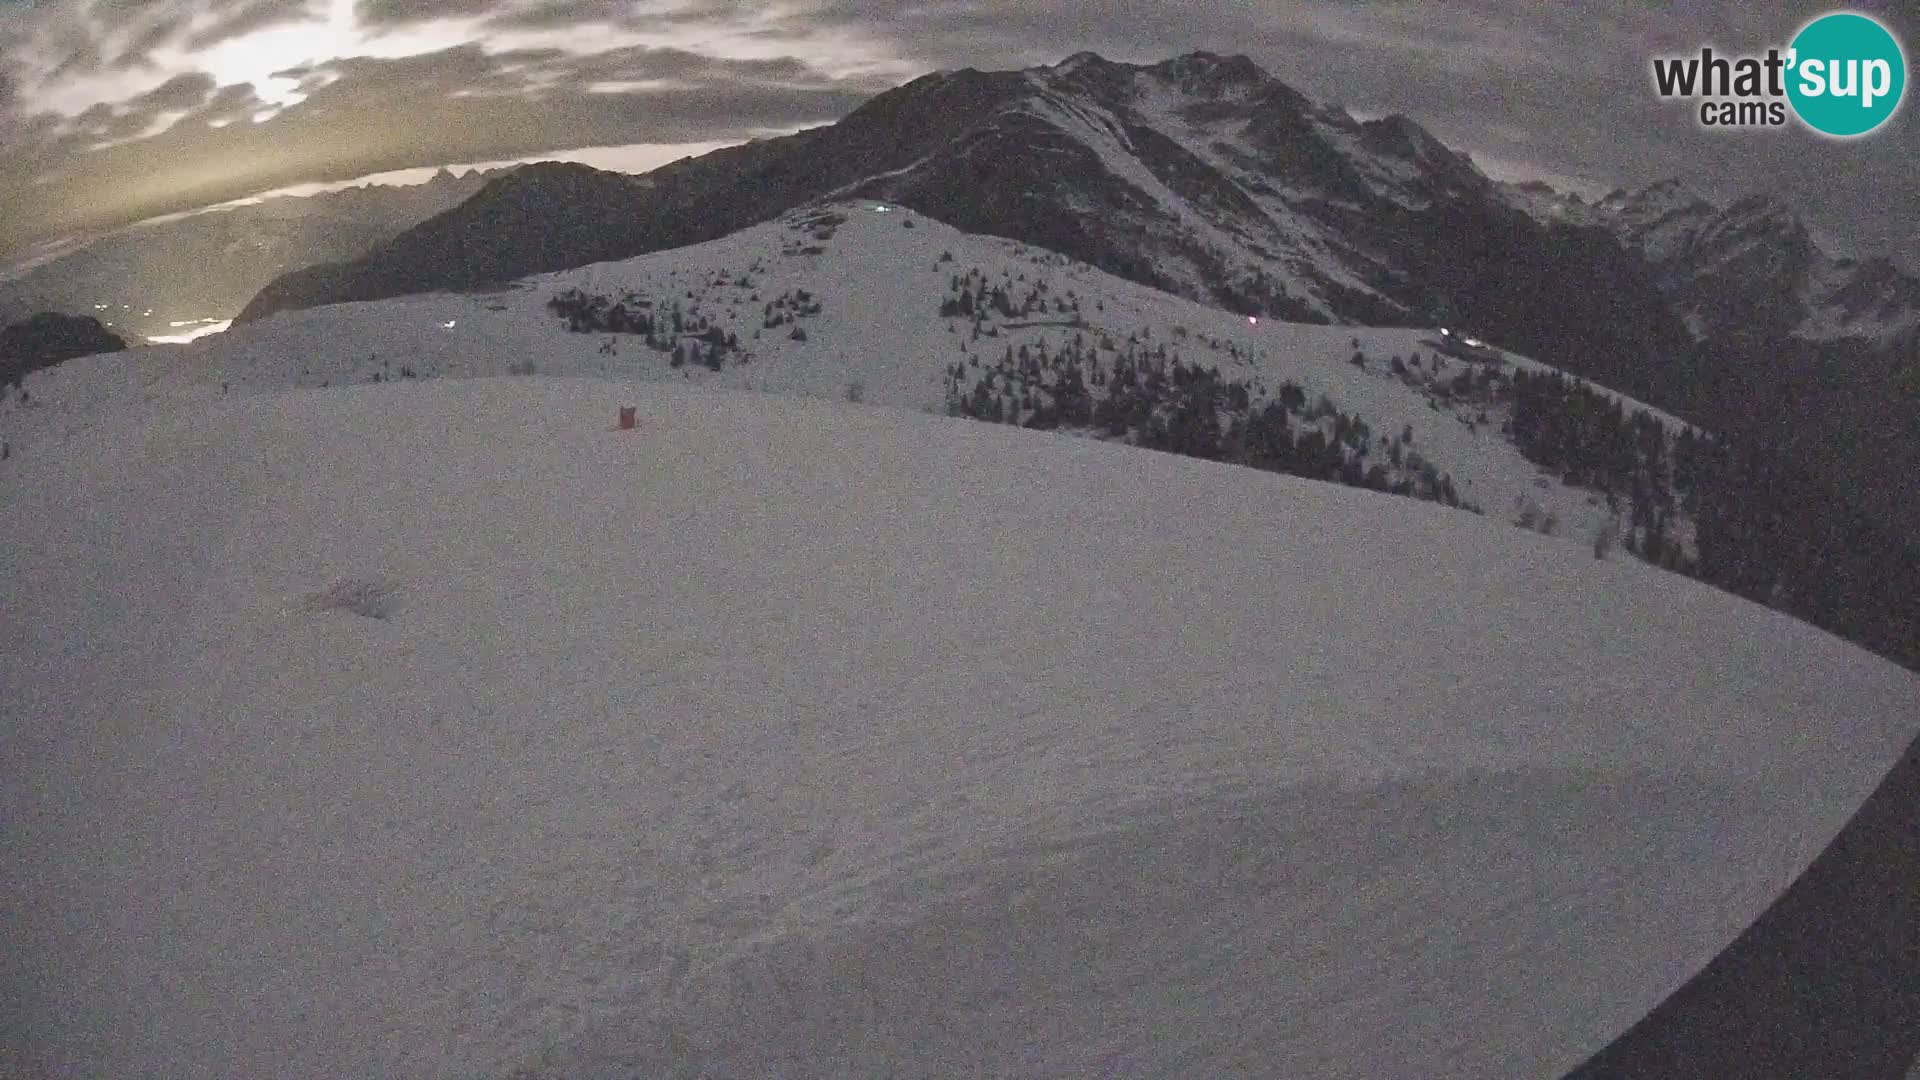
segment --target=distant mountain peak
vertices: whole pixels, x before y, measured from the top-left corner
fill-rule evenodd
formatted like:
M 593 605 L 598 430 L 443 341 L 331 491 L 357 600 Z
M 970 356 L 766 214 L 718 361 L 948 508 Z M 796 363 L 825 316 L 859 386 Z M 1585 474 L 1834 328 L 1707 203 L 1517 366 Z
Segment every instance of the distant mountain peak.
M 1436 161 L 1460 158 L 1429 131 L 1408 116 L 1398 113 L 1361 124 L 1363 131 L 1375 139 L 1412 151 L 1422 158 Z
M 1580 221 L 1606 230 L 1653 271 L 1671 307 L 1682 314 L 1697 339 L 1738 338 L 1743 340 L 1862 341 L 1879 348 L 1920 327 L 1920 282 L 1886 260 L 1875 262 L 1831 257 L 1799 214 L 1776 191 L 1759 191 L 1720 206 L 1675 177 L 1633 191 L 1617 190 L 1577 215 Z M 1564 204 L 1529 187 L 1512 186 L 1518 205 L 1541 218 L 1565 217 Z
M 1208 51 L 1201 50 L 1168 59 L 1140 70 L 1187 93 L 1197 93 L 1216 97 L 1239 96 L 1279 83 L 1272 75 L 1245 55 L 1238 54 L 1226 56 Z
M 1205 50 L 1196 50 L 1153 65 L 1155 69 L 1178 71 L 1207 71 L 1230 77 L 1253 81 L 1268 77 L 1268 73 L 1245 54 L 1224 55 Z
M 1092 50 L 1082 50 L 1071 55 L 1054 66 L 1037 69 L 1058 77 L 1074 76 L 1089 71 L 1104 74 L 1147 74 L 1191 87 L 1200 84 L 1255 86 L 1272 80 L 1273 76 L 1245 54 L 1224 55 L 1206 50 L 1197 50 L 1148 65 L 1126 63 L 1111 60 Z
M 1770 191 L 1761 191 L 1742 197 L 1727 208 L 1727 215 L 1755 219 L 1775 219 L 1783 222 L 1792 221 L 1797 222 L 1797 214 L 1777 193 Z
M 1763 244 L 1785 255 L 1804 260 L 1815 259 L 1821 254 L 1806 225 L 1788 205 L 1773 193 L 1758 193 L 1740 198 L 1720 213 L 1709 229 L 1703 231 L 1703 235 L 1718 238 L 1722 243 Z
M 606 175 L 606 171 L 583 163 L 564 161 L 545 160 L 526 163 L 511 170 L 510 174 L 524 181 L 530 178 L 574 176 Z
M 1628 212 L 1643 216 L 1670 213 L 1682 210 L 1714 210 L 1714 204 L 1703 195 L 1677 177 L 1669 177 L 1632 192 L 1622 188 L 1610 193 L 1598 205 L 1607 209 Z
M 1073 54 L 1054 66 L 1052 70 L 1064 74 L 1069 74 L 1087 67 L 1108 66 L 1112 63 L 1098 53 L 1090 50 L 1084 50 Z

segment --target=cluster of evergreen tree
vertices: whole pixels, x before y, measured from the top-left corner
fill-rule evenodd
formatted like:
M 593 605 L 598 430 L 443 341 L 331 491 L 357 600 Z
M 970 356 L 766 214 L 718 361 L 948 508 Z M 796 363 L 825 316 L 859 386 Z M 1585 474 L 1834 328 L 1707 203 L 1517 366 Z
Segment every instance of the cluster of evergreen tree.
M 652 336 L 656 330 L 651 301 L 629 292 L 616 302 L 604 295 L 588 294 L 577 288 L 570 288 L 549 299 L 547 307 L 566 320 L 569 331 L 576 333 L 608 333 Z
M 712 323 L 703 313 L 684 311 L 677 300 L 661 311 L 651 301 L 629 292 L 618 301 L 571 287 L 548 300 L 548 308 L 566 319 L 569 332 L 640 335 L 650 349 L 669 355 L 671 365 L 677 368 L 689 363 L 703 364 L 714 371 L 721 370 L 726 357 L 739 349 L 738 336 Z M 614 351 L 611 341 L 601 350 L 611 355 Z
M 1003 357 L 991 367 L 983 367 L 977 355 L 948 367 L 946 383 L 948 414 L 1035 428 L 1084 427 L 1091 423 L 1093 404 L 1088 379 L 1100 380 L 1097 346 L 1090 346 L 1083 334 L 1075 334 L 1059 351 L 1050 351 L 1043 338 L 1033 345 L 1007 346 Z M 971 376 L 973 382 L 970 392 L 961 390 Z
M 1688 470 L 1690 505 L 1694 506 L 1698 532 L 1698 577 L 1730 592 L 1772 606 L 1916 670 L 1920 670 L 1920 555 L 1904 533 L 1857 509 L 1822 477 L 1786 462 L 1777 450 L 1753 440 L 1722 439 L 1696 440 Z
M 1434 501 L 1480 512 L 1462 500 L 1450 477 L 1405 448 L 1401 436 L 1377 440 L 1363 419 L 1339 411 L 1324 397 L 1310 406 L 1302 388 L 1288 381 L 1271 402 L 1247 381 L 1225 378 L 1218 367 L 1188 364 L 1162 344 L 1150 349 L 1131 339 L 1123 353 L 1108 340 L 1092 346 L 1077 332 L 1060 350 L 1050 352 L 1046 345 L 1009 347 L 999 362 L 987 367 L 975 357 L 947 368 L 948 414 L 1035 428 L 1087 428 L 1143 447 Z M 1375 460 L 1375 447 L 1386 449 L 1386 460 Z
M 1670 440 L 1663 423 L 1643 409 L 1628 415 L 1618 401 L 1556 373 L 1534 375 L 1519 371 L 1511 382 L 1511 437 L 1525 457 L 1632 508 L 1626 547 L 1638 556 L 1759 603 L 1769 605 L 1910 667 L 1920 668 L 1920 555 L 1901 532 L 1858 510 L 1823 478 L 1787 462 L 1782 454 L 1756 440 L 1684 432 Z M 1697 556 L 1686 556 L 1670 530 L 1678 512 L 1694 520 Z
M 1048 314 L 1077 316 L 1080 310 L 1079 299 L 1071 292 L 1063 296 L 1053 294 L 1044 278 L 1027 284 L 1024 273 L 1013 279 L 989 285 L 986 276 L 977 267 L 963 275 L 955 274 L 950 277 L 949 294 L 940 302 L 939 313 L 942 317 L 982 320 L 990 313 L 996 313 L 1006 320 Z
M 796 319 L 818 315 L 822 310 L 822 304 L 816 296 L 806 289 L 788 290 L 765 304 L 763 310 L 763 328 L 771 328 L 794 323 Z
M 1264 268 L 1253 266 L 1250 273 L 1243 271 L 1236 275 L 1228 273 L 1215 254 L 1195 242 L 1189 241 L 1181 246 L 1197 266 L 1201 267 L 1212 298 L 1218 306 L 1237 314 L 1276 318 L 1294 322 L 1325 324 L 1328 318 L 1303 300 L 1291 296 L 1283 284 L 1270 278 Z
M 1641 557 L 1672 569 L 1686 571 L 1686 557 L 1672 533 L 1679 511 L 1691 509 L 1682 494 L 1695 479 L 1698 442 L 1689 429 L 1670 453 L 1666 425 L 1643 408 L 1629 414 L 1620 400 L 1557 372 L 1535 373 L 1517 369 L 1506 384 L 1503 396 L 1512 409 L 1505 431 L 1525 458 L 1561 475 L 1566 484 L 1599 490 L 1615 513 L 1625 504 L 1630 516 L 1627 546 Z

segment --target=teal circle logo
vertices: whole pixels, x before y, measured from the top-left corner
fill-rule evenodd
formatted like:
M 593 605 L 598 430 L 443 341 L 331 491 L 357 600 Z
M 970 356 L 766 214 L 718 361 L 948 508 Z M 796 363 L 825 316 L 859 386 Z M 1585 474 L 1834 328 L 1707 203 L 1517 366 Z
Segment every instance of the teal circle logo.
M 1864 135 L 1885 123 L 1897 109 L 1903 95 L 1907 73 L 1904 52 L 1892 33 L 1871 17 L 1851 12 L 1827 14 L 1806 25 L 1790 44 L 1787 95 L 1796 114 L 1814 130 L 1836 138 Z

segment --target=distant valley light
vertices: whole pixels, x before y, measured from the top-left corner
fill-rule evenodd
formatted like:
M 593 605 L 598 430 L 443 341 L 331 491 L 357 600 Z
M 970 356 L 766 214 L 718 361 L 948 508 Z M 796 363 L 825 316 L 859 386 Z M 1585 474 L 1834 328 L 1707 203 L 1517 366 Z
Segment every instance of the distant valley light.
M 200 320 L 196 328 L 181 334 L 148 336 L 147 342 L 157 344 L 175 344 L 191 342 L 200 338 L 223 332 L 232 326 L 232 319 L 223 320 Z M 194 325 L 191 323 L 172 322 L 170 326 Z

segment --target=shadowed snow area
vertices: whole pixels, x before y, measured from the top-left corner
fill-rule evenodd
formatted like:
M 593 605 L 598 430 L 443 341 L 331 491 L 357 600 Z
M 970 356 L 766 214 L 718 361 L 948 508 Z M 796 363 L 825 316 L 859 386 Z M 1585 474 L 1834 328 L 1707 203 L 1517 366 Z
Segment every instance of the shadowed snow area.
M 359 1077 L 957 1075 L 1559 1076 L 1627 1028 L 1731 941 L 1799 873 L 1867 795 L 1920 725 L 1920 680 L 1823 633 L 1676 576 L 1438 506 L 1094 442 L 845 404 L 676 386 L 517 377 L 265 393 L 105 421 L 0 476 L 0 751 L 5 829 L 5 1042 L 50 1076 Z M 620 404 L 638 406 L 637 430 L 611 430 Z

